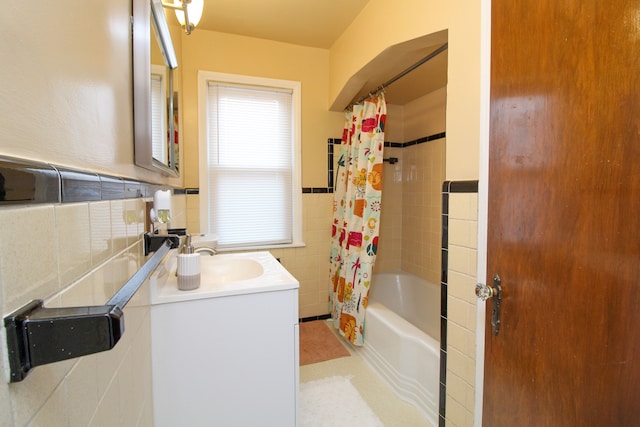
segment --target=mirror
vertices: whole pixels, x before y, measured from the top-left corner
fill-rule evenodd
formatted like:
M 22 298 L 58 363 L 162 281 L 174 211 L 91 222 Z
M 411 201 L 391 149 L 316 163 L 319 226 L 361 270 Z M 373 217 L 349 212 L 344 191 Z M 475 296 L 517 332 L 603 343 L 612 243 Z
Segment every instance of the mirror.
M 133 0 L 133 79 L 134 113 L 134 157 L 136 165 L 168 175 L 178 176 L 178 138 L 176 134 L 177 112 L 177 95 L 174 91 L 173 71 L 178 65 L 164 11 L 160 0 Z

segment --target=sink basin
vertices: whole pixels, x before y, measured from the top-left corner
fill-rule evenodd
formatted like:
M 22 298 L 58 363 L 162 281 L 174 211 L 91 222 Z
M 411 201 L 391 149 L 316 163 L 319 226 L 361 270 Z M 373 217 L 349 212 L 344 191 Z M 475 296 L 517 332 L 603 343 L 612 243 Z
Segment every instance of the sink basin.
M 219 256 L 207 256 L 205 255 L 201 257 L 201 282 L 206 284 L 207 286 L 226 283 L 234 281 L 249 280 L 260 276 L 264 273 L 264 269 L 258 261 L 248 258 L 223 258 Z
M 172 250 L 165 259 L 149 278 L 151 305 L 243 294 L 298 288 L 300 283 L 267 251 L 255 252 L 218 254 L 213 256 L 201 255 L 201 283 L 199 288 L 193 290 L 183 291 L 178 289 L 176 273 L 177 263 L 177 250 Z

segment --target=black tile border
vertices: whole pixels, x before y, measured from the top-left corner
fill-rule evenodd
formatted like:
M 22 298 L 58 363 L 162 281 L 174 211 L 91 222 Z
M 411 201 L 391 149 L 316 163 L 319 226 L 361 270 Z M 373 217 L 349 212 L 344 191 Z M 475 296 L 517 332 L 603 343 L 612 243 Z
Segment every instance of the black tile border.
M 474 181 L 445 181 L 443 184 L 443 193 L 478 193 L 478 181 L 476 180 Z
M 328 188 L 320 187 L 319 188 L 315 187 L 303 187 L 302 189 L 302 193 L 305 194 L 313 193 L 314 194 L 322 194 L 333 193 L 333 189 L 332 188 Z
M 156 190 L 171 188 L 176 195 L 199 195 L 199 188 L 178 188 L 120 177 L 107 175 L 85 170 L 71 168 L 30 160 L 14 158 L 0 155 L 0 206 L 47 203 L 69 203 L 125 199 L 152 196 Z M 341 144 L 341 138 L 329 138 L 327 153 L 327 187 L 302 187 L 302 194 L 326 194 L 333 193 L 335 184 L 334 157 L 334 145 Z M 403 143 L 385 142 L 385 147 L 402 148 L 443 138 L 447 135 L 443 132 Z
M 58 202 L 61 198 L 61 181 L 59 173 L 57 169 L 51 165 L 35 162 L 28 160 L 6 157 L 0 157 L 0 206 L 5 205 L 11 205 L 45 203 Z
M 101 186 L 101 200 L 103 197 L 107 200 L 114 200 L 124 198 L 125 194 L 125 185 L 124 181 L 120 178 L 113 177 L 107 176 L 100 176 Z
M 320 194 L 333 193 L 335 186 L 334 156 L 334 145 L 340 145 L 342 142 L 341 138 L 329 138 L 328 141 L 327 157 L 328 167 L 327 173 L 328 183 L 326 188 L 322 187 L 302 187 L 302 194 Z M 411 141 L 402 143 L 384 141 L 384 147 L 403 148 L 440 139 L 446 137 L 446 132 L 442 132 Z
M 450 195 L 464 193 L 478 193 L 478 180 L 473 181 L 444 181 L 442 187 L 442 242 L 441 249 L 442 253 L 441 262 L 441 322 L 440 369 L 439 400 L 439 426 L 446 426 L 446 378 L 447 356 L 447 338 L 448 316 L 448 257 L 449 241 L 448 237 L 449 229 L 448 224 Z
M 324 315 L 320 315 L 307 317 L 303 318 L 299 318 L 299 323 L 301 323 L 319 320 L 326 320 L 331 318 L 331 316 L 330 314 L 326 314 Z
M 403 143 L 391 142 L 384 142 L 385 147 L 403 148 L 420 144 L 444 138 L 446 137 L 446 132 L 442 132 L 440 133 L 434 134 Z
M 50 204 L 86 202 L 151 197 L 156 190 L 172 189 L 175 194 L 184 194 L 185 190 L 167 185 L 156 184 L 133 179 L 100 174 L 95 172 L 71 168 L 35 161 L 4 156 L 0 156 L 0 207 L 49 203 Z
M 64 168 L 57 168 L 61 181 L 61 198 L 63 203 L 89 201 L 97 201 L 101 200 L 101 182 L 99 176 L 94 173 L 86 172 Z

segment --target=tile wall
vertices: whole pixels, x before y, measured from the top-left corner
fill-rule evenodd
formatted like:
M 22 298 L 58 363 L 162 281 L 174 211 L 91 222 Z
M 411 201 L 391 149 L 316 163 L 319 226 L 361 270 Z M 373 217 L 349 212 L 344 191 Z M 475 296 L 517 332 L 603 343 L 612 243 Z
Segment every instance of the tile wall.
M 446 139 L 443 134 L 439 137 L 410 145 L 391 143 L 385 149 L 385 158 L 395 157 L 399 160 L 394 165 L 385 162 L 383 180 L 383 193 L 380 232 L 380 245 L 374 272 L 404 270 L 433 283 L 440 282 L 441 203 L 441 187 L 445 177 L 445 155 Z
M 45 299 L 45 307 L 103 305 L 143 263 L 141 236 L 143 232 L 145 198 L 73 203 L 28 205 L 0 207 L 0 300 L 3 317 L 33 299 Z M 124 309 L 125 333 L 113 350 L 37 367 L 21 382 L 0 384 L 0 426 L 105 426 L 110 425 L 153 426 L 151 386 L 149 291 L 146 283 Z M 186 201 L 184 195 L 173 198 L 174 225 L 186 223 Z M 4 357 L 0 360 L 1 370 L 6 374 L 8 369 Z
M 402 233 L 402 269 L 435 284 L 439 283 L 441 267 L 441 192 L 442 184 L 445 179 L 445 156 L 446 138 L 440 138 L 403 148 L 404 154 L 403 176 Z
M 443 225 L 447 230 L 443 245 L 443 266 L 442 291 L 445 298 L 442 311 L 443 319 L 443 338 L 441 356 L 441 393 L 440 426 L 469 427 L 473 425 L 475 382 L 476 297 L 474 292 L 476 280 L 477 261 L 477 217 L 478 207 L 477 182 L 453 182 L 443 192 Z

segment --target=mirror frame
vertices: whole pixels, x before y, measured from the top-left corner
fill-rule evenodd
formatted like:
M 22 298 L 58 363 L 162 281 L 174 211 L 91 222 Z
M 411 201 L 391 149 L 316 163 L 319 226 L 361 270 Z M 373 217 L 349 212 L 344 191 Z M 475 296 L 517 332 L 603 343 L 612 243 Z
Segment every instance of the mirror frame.
M 132 0 L 132 7 L 133 95 L 134 155 L 134 163 L 138 166 L 170 176 L 179 176 L 173 149 L 169 149 L 169 165 L 165 164 L 154 158 L 152 154 L 151 111 L 151 66 L 152 18 L 156 28 L 159 40 L 160 48 L 163 54 L 168 71 L 169 85 L 171 92 L 168 98 L 168 111 L 173 111 L 173 70 L 178 66 L 176 57 L 162 5 L 160 0 Z M 168 121 L 169 129 L 169 134 L 172 141 L 170 147 L 173 147 L 173 119 Z

